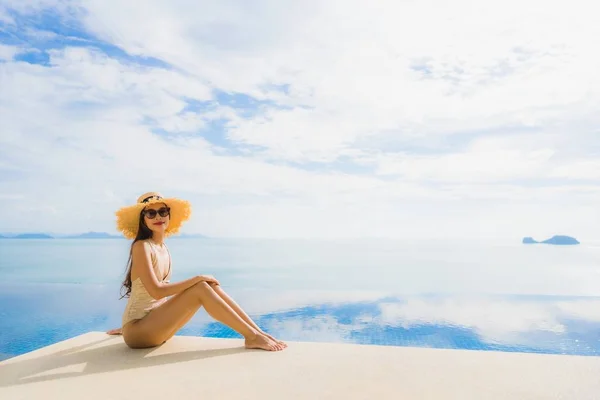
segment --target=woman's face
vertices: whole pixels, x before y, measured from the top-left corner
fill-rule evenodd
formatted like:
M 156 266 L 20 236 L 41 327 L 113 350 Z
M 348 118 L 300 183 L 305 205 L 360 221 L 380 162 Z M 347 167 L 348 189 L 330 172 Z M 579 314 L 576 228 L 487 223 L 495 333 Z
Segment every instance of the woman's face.
M 163 203 L 156 203 L 147 206 L 144 211 L 144 221 L 147 227 L 154 233 L 159 233 L 164 234 L 168 226 L 170 217 L 170 211 L 167 205 Z

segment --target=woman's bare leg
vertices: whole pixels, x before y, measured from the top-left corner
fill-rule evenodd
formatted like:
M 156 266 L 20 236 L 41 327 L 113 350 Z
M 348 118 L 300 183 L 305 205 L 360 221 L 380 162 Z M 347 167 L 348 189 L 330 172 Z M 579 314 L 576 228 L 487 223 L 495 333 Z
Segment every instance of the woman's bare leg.
M 233 310 L 249 325 L 258 331 L 262 333 L 274 341 L 285 347 L 288 347 L 284 342 L 276 339 L 261 329 L 244 311 L 222 288 L 220 285 L 214 283 L 210 283 L 210 285 L 213 289 Z
M 213 289 L 245 322 L 274 341 L 285 347 L 287 347 L 286 343 L 275 338 L 260 328 L 244 311 L 222 288 L 220 285 L 213 283 L 208 283 Z M 192 318 L 196 311 L 192 310 L 187 318 L 183 318 L 181 322 L 174 328 L 173 336 L 180 329 Z M 106 333 L 110 335 L 121 335 L 122 333 L 120 328 L 108 330 Z
M 173 333 L 169 336 L 169 338 L 175 335 L 175 333 L 185 325 L 192 318 L 196 311 L 197 310 L 190 310 L 190 311 L 187 316 L 184 316 L 179 324 L 173 329 Z M 122 335 L 122 328 L 115 328 L 107 331 L 105 332 L 109 335 Z
M 141 320 L 123 326 L 123 333 L 125 341 L 130 347 L 152 347 L 160 345 L 173 336 L 181 326 L 187 322 L 202 305 L 212 317 L 230 327 L 245 338 L 245 344 L 247 348 L 258 348 L 268 350 L 280 350 L 282 347 L 248 324 L 226 303 L 216 293 L 207 283 L 201 282 L 175 296 L 162 305 L 158 307 Z

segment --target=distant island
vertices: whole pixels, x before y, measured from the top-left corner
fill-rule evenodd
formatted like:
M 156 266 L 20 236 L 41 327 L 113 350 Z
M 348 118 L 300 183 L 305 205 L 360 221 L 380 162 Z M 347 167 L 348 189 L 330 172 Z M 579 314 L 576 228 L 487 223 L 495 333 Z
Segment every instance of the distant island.
M 85 239 L 89 238 L 92 239 L 117 238 L 121 238 L 121 236 L 113 235 L 107 233 L 101 232 L 89 232 L 80 234 L 68 235 L 52 235 L 45 233 L 39 233 L 35 233 L 7 234 L 0 235 L 0 239 Z
M 115 235 L 104 232 L 96 232 L 92 231 L 86 233 L 67 235 L 60 235 L 56 234 L 52 235 L 45 233 L 32 233 L 10 234 L 0 234 L 0 239 L 124 239 L 123 235 Z M 207 236 L 200 234 L 181 234 L 171 237 L 175 239 L 180 238 L 202 238 L 207 239 Z
M 522 242 L 524 244 L 539 244 L 564 245 L 577 245 L 581 243 L 575 238 L 568 236 L 560 235 L 556 235 L 552 237 L 541 242 L 536 241 L 531 237 L 525 237 Z
M 49 235 L 42 233 L 22 233 L 24 234 L 19 234 L 12 236 L 1 236 L 2 239 L 53 239 L 53 237 Z
M 91 231 L 93 232 L 82 233 L 82 234 L 71 235 L 63 237 L 63 238 L 68 239 L 109 239 L 122 238 L 122 236 L 114 235 L 104 232 L 95 232 Z

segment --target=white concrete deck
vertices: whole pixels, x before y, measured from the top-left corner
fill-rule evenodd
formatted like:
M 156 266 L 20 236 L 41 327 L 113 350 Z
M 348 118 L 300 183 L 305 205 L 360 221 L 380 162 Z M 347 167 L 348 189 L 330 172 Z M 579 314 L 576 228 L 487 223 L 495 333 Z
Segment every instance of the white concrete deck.
M 289 343 L 289 348 L 281 352 L 272 353 L 256 350 L 243 350 L 241 340 L 186 337 L 177 336 L 160 348 L 144 350 L 127 349 L 120 337 L 112 337 L 99 332 L 92 332 L 0 363 L 0 399 L 100 399 L 105 400 L 128 399 L 436 399 L 501 399 L 505 400 L 546 399 L 600 399 L 600 357 L 587 357 L 377 346 L 313 343 Z

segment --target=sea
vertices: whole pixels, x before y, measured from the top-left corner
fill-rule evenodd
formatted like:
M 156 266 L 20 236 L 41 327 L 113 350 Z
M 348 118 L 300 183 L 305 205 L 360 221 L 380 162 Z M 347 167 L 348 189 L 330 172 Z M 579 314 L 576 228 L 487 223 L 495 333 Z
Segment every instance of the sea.
M 342 240 L 173 238 L 166 241 L 173 259 L 173 282 L 202 274 L 214 275 L 225 289 L 263 329 L 286 341 L 350 343 L 383 346 L 400 346 L 592 356 L 600 355 L 600 245 L 583 243 L 576 246 L 524 245 L 519 242 L 502 244 L 464 241 L 408 241 L 385 239 L 354 239 Z M 126 299 L 120 299 L 120 286 L 124 276 L 131 242 L 122 239 L 2 239 L 0 247 L 0 359 L 7 359 L 91 331 L 102 331 L 119 327 Z M 241 338 L 236 332 L 214 320 L 202 309 L 176 335 Z

